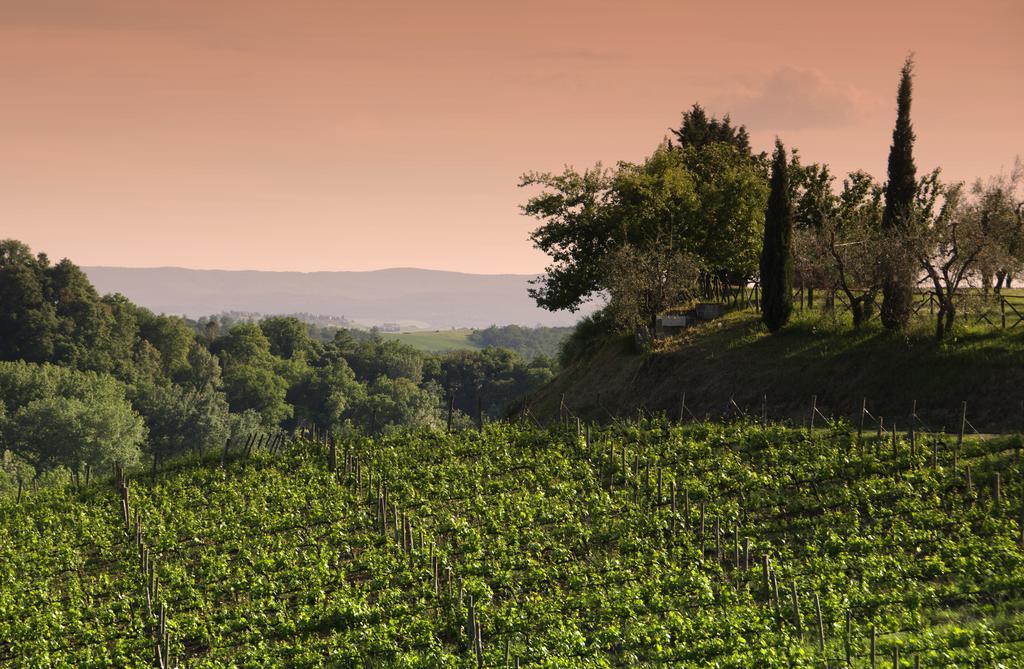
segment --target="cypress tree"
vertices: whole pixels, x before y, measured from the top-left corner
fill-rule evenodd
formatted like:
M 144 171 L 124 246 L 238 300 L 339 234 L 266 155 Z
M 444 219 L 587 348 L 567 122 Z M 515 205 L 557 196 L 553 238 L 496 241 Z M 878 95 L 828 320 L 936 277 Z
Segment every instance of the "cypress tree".
M 903 65 L 897 99 L 897 118 L 888 160 L 888 179 L 885 190 L 885 204 L 881 228 L 892 237 L 890 243 L 892 252 L 887 259 L 883 284 L 883 302 L 880 315 L 883 325 L 890 330 L 902 330 L 908 323 L 912 307 L 914 275 L 913 264 L 901 250 L 903 236 L 910 226 L 917 189 L 916 168 L 913 157 L 913 145 L 915 138 L 910 118 L 913 65 L 912 57 L 908 57 Z
M 787 169 L 786 152 L 781 142 L 777 139 L 773 161 L 769 196 L 765 218 L 764 239 L 760 263 L 762 320 L 770 332 L 776 332 L 788 322 L 792 309 L 793 261 L 791 251 L 792 217 Z

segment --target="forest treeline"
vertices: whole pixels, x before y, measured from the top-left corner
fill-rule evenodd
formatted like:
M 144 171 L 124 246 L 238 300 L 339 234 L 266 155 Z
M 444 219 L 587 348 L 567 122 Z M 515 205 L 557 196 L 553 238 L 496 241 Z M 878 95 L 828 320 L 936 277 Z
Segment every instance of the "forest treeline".
M 512 350 L 528 361 L 543 356 L 553 358 L 558 356 L 567 336 L 572 332 L 573 327 L 541 326 L 527 327 L 514 324 L 472 329 L 467 336 L 468 343 L 477 348 L 497 347 Z M 357 341 L 370 340 L 385 332 L 377 327 L 366 329 L 355 327 L 355 323 L 347 320 L 347 325 L 332 324 L 322 315 L 306 314 L 287 314 L 303 322 L 311 339 L 325 343 L 331 342 L 340 329 L 345 329 Z M 210 339 L 242 322 L 261 322 L 267 315 L 248 312 L 225 312 L 220 314 L 207 316 L 194 320 L 186 318 L 197 334 Z
M 18 241 L 0 241 L 0 447 L 7 479 L 34 477 L 63 466 L 74 474 L 117 461 L 129 465 L 218 448 L 232 435 L 314 424 L 340 435 L 350 432 L 375 434 L 400 426 L 446 426 L 450 417 L 456 428 L 500 416 L 510 402 L 553 377 L 557 362 L 543 355 L 527 360 L 515 352 L 498 346 L 433 355 L 362 331 L 312 327 L 294 317 L 272 316 L 256 321 L 209 318 L 193 322 L 179 317 L 154 314 L 117 294 L 100 296 L 84 273 L 68 259 L 55 263 Z M 482 333 L 486 344 L 501 342 L 502 327 Z
M 830 310 L 839 300 L 849 305 L 854 329 L 876 320 L 888 330 L 902 332 L 910 320 L 914 292 L 931 292 L 937 308 L 936 337 L 943 340 L 953 329 L 961 297 L 968 284 L 998 293 L 1024 266 L 1024 166 L 1018 158 L 1009 171 L 968 184 L 944 180 L 938 167 L 919 175 L 913 153 L 915 136 L 911 119 L 913 64 L 909 57 L 903 68 L 897 93 L 897 112 L 885 183 L 862 171 L 850 172 L 839 186 L 827 163 L 802 163 L 798 150 L 787 151 L 779 140 L 773 155 L 752 152 L 746 127 L 710 115 L 698 104 L 682 114 L 682 122 L 643 162 L 620 162 L 613 168 L 566 169 L 561 173 L 526 173 L 519 186 L 541 190 L 527 199 L 522 212 L 541 221 L 531 239 L 552 261 L 530 291 L 540 307 L 574 311 L 597 296 L 609 299 L 602 313 L 584 321 L 577 342 L 591 336 L 596 329 L 651 334 L 658 315 L 716 294 L 714 287 L 758 284 L 767 328 L 775 332 L 788 321 L 793 289 L 803 289 L 812 304 L 816 291 Z

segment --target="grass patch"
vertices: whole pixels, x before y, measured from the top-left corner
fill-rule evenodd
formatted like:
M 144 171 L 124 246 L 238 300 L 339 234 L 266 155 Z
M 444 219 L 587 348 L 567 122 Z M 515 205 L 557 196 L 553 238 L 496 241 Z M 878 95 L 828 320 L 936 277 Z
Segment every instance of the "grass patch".
M 468 336 L 474 331 L 470 329 L 458 329 L 454 330 L 421 331 L 397 333 L 381 333 L 382 338 L 395 340 L 421 351 L 433 353 L 457 350 L 477 350 L 481 348 L 472 342 Z
M 906 334 L 892 335 L 873 322 L 860 331 L 853 331 L 846 317 L 813 312 L 797 313 L 791 324 L 775 335 L 768 334 L 754 313 L 738 311 L 659 343 L 652 352 L 636 353 L 628 344 L 628 337 L 606 341 L 588 357 L 576 363 L 526 401 L 534 417 L 557 419 L 560 400 L 581 416 L 597 420 L 660 411 L 677 418 L 684 392 L 688 409 L 699 416 L 759 415 L 765 395 L 768 416 L 806 422 L 814 394 L 825 415 L 854 418 L 866 397 L 869 411 L 904 429 L 922 422 L 932 429 L 959 427 L 961 401 L 968 401 L 968 420 L 980 431 L 1018 431 L 1024 424 L 1024 328 L 1000 330 L 986 325 L 961 326 L 947 342 L 935 342 L 928 322 L 916 322 Z M 919 421 L 910 417 L 916 399 Z

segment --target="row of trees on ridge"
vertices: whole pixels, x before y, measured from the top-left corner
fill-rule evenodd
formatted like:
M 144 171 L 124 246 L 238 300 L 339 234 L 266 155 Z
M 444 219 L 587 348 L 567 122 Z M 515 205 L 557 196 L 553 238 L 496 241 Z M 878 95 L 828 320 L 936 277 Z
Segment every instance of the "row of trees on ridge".
M 812 305 L 815 289 L 823 293 L 827 307 L 842 299 L 850 308 L 854 328 L 860 328 L 877 314 L 884 328 L 898 332 L 908 326 L 916 291 L 930 291 L 937 303 L 936 336 L 942 340 L 954 325 L 960 295 L 968 283 L 999 292 L 1024 265 L 1024 196 L 1024 168 L 1018 158 L 1011 171 L 971 185 L 944 182 L 937 168 L 919 178 L 913 155 L 915 136 L 910 118 L 914 62 L 908 57 L 901 72 L 887 181 L 883 184 L 861 170 L 849 174 L 838 189 L 827 164 L 802 164 L 797 150 L 787 152 L 779 140 L 772 156 L 752 153 L 746 128 L 709 116 L 698 104 L 683 114 L 681 126 L 642 163 L 621 162 L 612 170 L 599 165 L 581 172 L 569 167 L 561 173 L 527 173 L 519 184 L 543 189 L 524 204 L 523 212 L 542 221 L 530 238 L 552 261 L 530 291 L 540 307 L 575 310 L 587 301 L 604 295 L 609 321 L 622 330 L 653 329 L 658 314 L 708 295 L 710 285 L 760 283 L 763 319 L 770 332 L 780 329 L 790 318 L 794 286 L 803 287 Z

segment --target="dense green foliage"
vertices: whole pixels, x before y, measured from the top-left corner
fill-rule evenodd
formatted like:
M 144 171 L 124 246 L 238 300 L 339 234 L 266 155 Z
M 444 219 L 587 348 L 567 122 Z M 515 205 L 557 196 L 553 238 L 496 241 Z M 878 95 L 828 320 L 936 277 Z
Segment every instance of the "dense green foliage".
M 786 152 L 781 142 L 777 140 L 771 176 L 771 187 L 765 219 L 764 240 L 760 258 L 761 306 L 762 320 L 770 332 L 776 332 L 788 322 L 792 309 L 793 262 L 791 246 L 793 215 L 787 175 L 788 171 Z
M 139 461 L 139 446 L 146 434 L 144 423 L 125 397 L 125 387 L 110 376 L 60 367 L 55 365 L 18 362 L 0 362 L 0 449 L 9 450 L 31 466 L 33 476 L 62 465 L 77 475 L 86 466 L 107 466 L 117 461 L 132 463 Z
M 534 357 L 530 363 L 507 349 L 489 347 L 469 352 L 428 354 L 369 333 L 332 328 L 330 338 L 293 317 L 268 317 L 256 322 L 228 317 L 191 323 L 181 318 L 154 314 L 119 295 L 100 297 L 83 273 L 67 259 L 53 266 L 44 254 L 34 255 L 22 242 L 0 241 L 0 359 L 19 363 L 0 370 L 2 444 L 12 472 L 27 464 L 35 477 L 55 468 L 79 469 L 119 460 L 124 464 L 169 458 L 188 451 L 200 453 L 218 450 L 228 437 L 258 422 L 267 428 L 290 428 L 315 423 L 338 433 L 379 432 L 402 426 L 436 427 L 446 422 L 449 408 L 455 425 L 497 417 L 520 395 L 552 377 L 555 364 L 551 358 Z M 552 349 L 553 342 L 503 328 L 491 328 L 481 337 Z M 13 476 L 0 474 L 0 488 L 15 485 Z
M 721 120 L 709 116 L 700 104 L 695 103 L 691 109 L 682 114 L 682 120 L 679 129 L 671 130 L 679 146 L 702 148 L 713 143 L 725 143 L 733 145 L 740 153 L 751 154 L 748 131 L 744 125 L 734 126 L 728 114 Z
M 474 330 L 470 333 L 469 340 L 481 348 L 493 347 L 513 350 L 528 361 L 541 356 L 552 357 L 557 356 L 561 344 L 572 329 L 568 327 L 545 327 L 539 326 L 531 328 L 514 325 L 499 326 L 493 325 L 487 328 Z
M 727 122 L 714 121 L 716 130 L 693 131 L 693 140 L 676 145 L 662 143 L 643 163 L 620 162 L 613 171 L 598 165 L 581 173 L 569 167 L 562 174 L 532 173 L 522 176 L 520 187 L 540 186 L 543 190 L 522 207 L 523 212 L 542 221 L 530 236 L 536 247 L 550 256 L 552 263 L 530 292 L 540 306 L 552 310 L 575 309 L 605 290 L 615 297 L 616 252 L 629 248 L 668 259 L 654 267 L 669 265 L 671 259 L 683 254 L 694 259 L 708 276 L 750 277 L 756 273 L 762 234 L 767 177 L 764 161 L 752 155 Z M 723 132 L 733 140 L 719 140 Z
M 890 667 L 897 648 L 906 667 L 918 656 L 922 667 L 1019 666 L 1024 628 L 1021 464 L 1014 454 L 1019 440 L 967 441 L 953 464 L 954 442 L 867 437 L 861 446 L 847 425 L 837 424 L 815 433 L 753 424 L 675 426 L 656 421 L 590 430 L 590 435 L 493 425 L 481 433 L 400 433 L 338 444 L 336 473 L 328 472 L 328 447 L 307 441 L 230 457 L 224 470 L 213 460 L 175 463 L 150 482 L 148 476 L 130 482 L 132 514 L 139 513 L 141 545 L 154 566 L 155 599 L 148 605 L 135 539 L 126 541 L 117 492 L 108 478 L 80 491 L 50 489 L 0 504 L 0 662 L 28 666 L 151 666 L 153 612 L 165 602 L 171 654 L 189 666 L 515 666 L 635 666 L 812 667 L 868 664 L 873 630 L 879 661 Z

